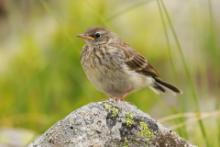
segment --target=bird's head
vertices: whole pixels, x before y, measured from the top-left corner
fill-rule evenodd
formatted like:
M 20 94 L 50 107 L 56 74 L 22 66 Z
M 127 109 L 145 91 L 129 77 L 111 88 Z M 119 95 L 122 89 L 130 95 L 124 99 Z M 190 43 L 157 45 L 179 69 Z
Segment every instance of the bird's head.
M 92 28 L 87 30 L 85 33 L 81 34 L 80 34 L 77 36 L 85 40 L 85 42 L 89 45 L 95 45 L 106 44 L 114 40 L 115 36 L 115 34 L 111 32 L 104 28 L 98 27 L 94 28 Z

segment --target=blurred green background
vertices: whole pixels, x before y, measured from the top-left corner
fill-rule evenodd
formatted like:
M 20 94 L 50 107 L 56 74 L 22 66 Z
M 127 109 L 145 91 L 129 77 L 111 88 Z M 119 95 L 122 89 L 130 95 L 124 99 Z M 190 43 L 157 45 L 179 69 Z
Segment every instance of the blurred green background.
M 144 55 L 159 72 L 162 78 L 176 85 L 184 92 L 181 96 L 175 97 L 169 94 L 158 96 L 147 88 L 130 95 L 127 100 L 160 121 L 167 126 L 176 130 L 179 135 L 200 146 L 220 146 L 220 74 L 220 0 L 187 0 L 183 1 L 177 0 L 110 0 L 16 0 L 0 0 L 0 128 L 21 128 L 31 130 L 37 134 L 44 132 L 48 127 L 74 110 L 91 102 L 105 100 L 106 96 L 99 92 L 95 88 L 86 78 L 80 65 L 80 52 L 84 43 L 75 36 L 90 27 L 104 26 L 117 33 L 134 48 Z M 0 145 L 2 140 L 0 136 Z

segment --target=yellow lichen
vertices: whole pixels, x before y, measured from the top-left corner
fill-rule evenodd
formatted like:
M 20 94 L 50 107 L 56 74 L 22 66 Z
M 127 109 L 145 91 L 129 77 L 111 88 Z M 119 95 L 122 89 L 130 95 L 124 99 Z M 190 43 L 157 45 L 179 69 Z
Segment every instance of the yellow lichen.
M 140 124 L 140 130 L 139 135 L 143 137 L 151 138 L 155 135 L 154 134 L 149 128 L 147 124 L 148 123 L 146 123 L 142 121 L 138 124 Z
M 104 108 L 113 115 L 112 116 L 112 117 L 116 117 L 118 115 L 119 111 L 119 109 L 118 108 L 107 103 L 104 103 Z
M 109 111 L 111 110 L 111 105 L 107 103 L 104 103 L 104 108 Z
M 125 138 L 123 143 L 123 147 L 129 147 L 128 144 L 128 140 L 129 139 Z
M 125 116 L 126 125 L 128 126 L 132 126 L 130 125 L 134 124 L 133 114 L 131 113 L 127 113 Z

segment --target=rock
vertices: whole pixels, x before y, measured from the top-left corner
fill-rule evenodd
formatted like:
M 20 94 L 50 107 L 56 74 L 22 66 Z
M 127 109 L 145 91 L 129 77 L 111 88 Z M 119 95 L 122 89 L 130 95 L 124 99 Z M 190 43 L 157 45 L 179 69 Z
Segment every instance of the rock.
M 92 103 L 82 107 L 71 113 L 65 118 L 63 120 L 59 121 L 50 128 L 42 135 L 29 145 L 29 147 L 193 147 L 193 146 L 180 137 L 174 132 L 166 128 L 159 123 L 148 115 L 127 102 L 121 101 L 108 100 L 103 102 Z

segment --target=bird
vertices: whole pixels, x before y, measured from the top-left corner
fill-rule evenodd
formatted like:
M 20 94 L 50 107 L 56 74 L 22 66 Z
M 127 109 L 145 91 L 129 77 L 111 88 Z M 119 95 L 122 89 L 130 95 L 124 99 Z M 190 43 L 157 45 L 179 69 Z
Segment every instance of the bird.
M 148 61 L 148 60 L 125 42 L 115 33 L 103 27 L 94 27 L 88 29 L 83 33 L 76 36 L 83 39 L 85 43 L 82 49 L 81 54 L 80 61 L 83 69 L 87 77 L 95 86 L 98 90 L 106 94 L 112 98 L 116 100 L 123 101 L 127 95 L 142 88 L 148 87 L 152 90 L 157 94 L 164 93 L 167 91 L 171 91 L 175 94 L 180 94 L 181 92 L 178 88 L 161 79 L 157 71 Z

